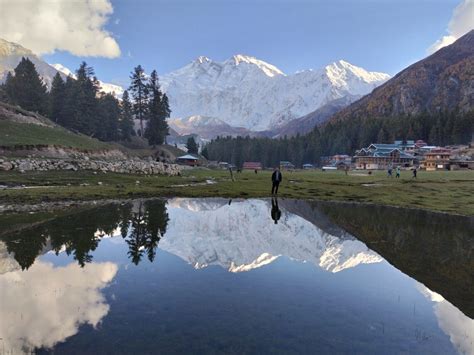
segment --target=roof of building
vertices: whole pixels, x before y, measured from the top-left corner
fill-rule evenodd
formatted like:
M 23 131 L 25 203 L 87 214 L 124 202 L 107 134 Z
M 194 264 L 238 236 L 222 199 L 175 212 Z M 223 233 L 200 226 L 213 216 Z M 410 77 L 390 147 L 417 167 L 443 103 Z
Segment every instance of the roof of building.
M 188 154 L 187 154 L 179 157 L 177 157 L 177 159 L 188 160 L 198 160 L 200 159 L 192 155 Z
M 244 162 L 243 165 L 244 168 L 255 168 L 260 167 L 262 166 L 261 162 Z

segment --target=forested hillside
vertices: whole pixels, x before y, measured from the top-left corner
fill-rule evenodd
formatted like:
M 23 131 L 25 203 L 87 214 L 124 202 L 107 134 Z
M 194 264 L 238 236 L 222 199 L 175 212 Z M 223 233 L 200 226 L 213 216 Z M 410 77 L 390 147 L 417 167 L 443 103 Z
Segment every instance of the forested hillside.
M 93 68 L 83 62 L 78 69 L 74 77 L 70 76 L 64 81 L 62 76 L 57 72 L 53 79 L 50 92 L 40 77 L 33 62 L 24 57 L 12 73 L 8 73 L 5 83 L 0 86 L 0 101 L 19 106 L 23 109 L 41 114 L 49 118 L 55 123 L 73 132 L 78 133 L 104 141 L 129 141 L 132 135 L 136 134 L 133 122 L 134 118 L 139 119 L 141 124 L 138 134 L 146 138 L 151 146 L 163 144 L 169 129 L 166 120 L 170 114 L 167 95 L 163 94 L 158 83 L 158 77 L 155 70 L 147 78 L 142 67 L 138 65 L 131 74 L 130 93 L 125 90 L 121 102 L 112 95 L 101 92 L 99 82 L 95 76 Z

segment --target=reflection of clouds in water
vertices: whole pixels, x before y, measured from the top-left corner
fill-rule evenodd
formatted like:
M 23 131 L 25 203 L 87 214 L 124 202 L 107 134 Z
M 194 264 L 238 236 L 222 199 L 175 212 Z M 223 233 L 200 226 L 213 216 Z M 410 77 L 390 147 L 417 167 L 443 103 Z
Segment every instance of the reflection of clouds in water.
M 437 293 L 430 290 L 420 283 L 418 287 L 422 294 L 434 302 L 434 311 L 441 329 L 449 336 L 452 343 L 461 354 L 474 354 L 474 320 L 466 316 L 454 306 Z
M 113 279 L 117 272 L 117 265 L 109 262 L 89 264 L 82 268 L 76 264 L 71 264 L 65 267 L 53 267 L 52 264 L 38 261 L 27 272 L 15 271 L 6 273 L 0 276 L 0 336 L 3 340 L 3 350 L 15 353 L 41 347 L 49 348 L 75 334 L 81 324 L 88 323 L 95 327 L 108 312 L 109 307 L 100 291 Z

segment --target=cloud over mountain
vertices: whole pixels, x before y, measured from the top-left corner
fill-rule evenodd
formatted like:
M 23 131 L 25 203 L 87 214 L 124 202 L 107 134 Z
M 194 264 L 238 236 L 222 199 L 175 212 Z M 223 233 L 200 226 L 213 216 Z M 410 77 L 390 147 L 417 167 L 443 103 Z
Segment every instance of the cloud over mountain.
M 455 42 L 459 38 L 472 29 L 474 29 L 474 0 L 463 0 L 454 10 L 450 21 L 448 25 L 448 35 L 442 37 L 436 41 L 433 45 L 429 47 L 428 52 L 431 54 L 442 48 Z
M 92 56 L 112 58 L 120 56 L 120 48 L 113 35 L 104 28 L 114 10 L 110 0 L 86 0 L 74 1 L 52 0 L 22 0 L 16 1 L 0 0 L 0 37 L 20 44 L 30 49 L 37 54 L 52 53 L 59 50 L 67 51 L 77 56 Z

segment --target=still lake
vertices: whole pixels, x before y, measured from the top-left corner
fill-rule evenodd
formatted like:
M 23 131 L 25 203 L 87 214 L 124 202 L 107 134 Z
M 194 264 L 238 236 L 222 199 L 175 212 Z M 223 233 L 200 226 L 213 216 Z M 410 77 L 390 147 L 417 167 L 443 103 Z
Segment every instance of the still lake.
M 288 200 L 177 199 L 157 199 L 66 209 L 54 213 L 40 212 L 8 216 L 0 226 L 0 353 L 113 354 L 225 353 L 390 354 L 474 354 L 474 218 L 397 208 Z

